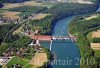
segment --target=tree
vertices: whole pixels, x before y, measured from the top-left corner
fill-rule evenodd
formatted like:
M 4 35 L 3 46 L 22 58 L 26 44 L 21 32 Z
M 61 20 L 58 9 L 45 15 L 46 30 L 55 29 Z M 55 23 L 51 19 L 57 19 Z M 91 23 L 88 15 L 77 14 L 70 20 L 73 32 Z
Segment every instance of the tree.
M 3 4 L 1 0 L 0 3 L 0 8 L 3 7 Z
M 5 43 L 4 45 L 0 46 L 0 56 L 4 53 L 5 53 L 8 47 Z

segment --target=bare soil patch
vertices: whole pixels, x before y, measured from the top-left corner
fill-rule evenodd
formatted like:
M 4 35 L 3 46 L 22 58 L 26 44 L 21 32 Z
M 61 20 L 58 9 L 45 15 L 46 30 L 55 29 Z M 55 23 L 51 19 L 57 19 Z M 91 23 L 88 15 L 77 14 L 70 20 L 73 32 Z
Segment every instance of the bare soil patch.
M 94 50 L 100 50 L 100 43 L 91 43 L 91 48 Z
M 32 19 L 35 20 L 33 19 L 38 19 L 39 20 L 44 18 L 49 15 L 51 14 L 45 14 L 41 13 L 37 15 Z
M 39 6 L 43 3 L 41 3 L 34 1 L 26 1 L 28 2 L 24 2 L 23 5 L 28 6 Z
M 96 15 L 92 15 L 89 17 L 85 18 L 86 20 L 90 20 L 94 18 L 98 17 L 98 14 L 94 14 Z
M 20 3 L 16 3 L 18 4 L 5 4 L 3 8 L 4 9 L 8 9 L 17 7 L 24 6 Z
M 22 3 L 18 3 L 12 4 L 13 3 L 5 4 L 3 8 L 4 9 L 8 9 L 17 7 L 24 6 L 41 6 L 43 4 L 35 1 L 27 1 Z
M 5 17 L 6 17 L 13 19 L 17 19 L 21 17 L 18 16 L 16 16 L 22 12 L 17 12 L 7 11 L 3 13 L 0 13 Z
M 96 30 L 98 31 L 94 31 L 92 34 L 92 38 L 97 37 L 95 38 L 100 38 L 100 30 Z
M 30 64 L 34 66 L 33 68 L 36 68 L 41 66 L 45 63 L 43 62 L 47 62 L 47 57 L 46 53 L 36 53 L 35 55 L 30 62 Z

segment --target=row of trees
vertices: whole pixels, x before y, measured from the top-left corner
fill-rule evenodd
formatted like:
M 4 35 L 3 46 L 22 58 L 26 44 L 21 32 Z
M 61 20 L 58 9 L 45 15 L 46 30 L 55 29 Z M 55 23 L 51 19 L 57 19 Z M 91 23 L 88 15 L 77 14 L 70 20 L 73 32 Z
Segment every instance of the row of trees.
M 94 43 L 100 43 L 100 38 L 93 38 L 92 41 Z
M 93 12 L 98 8 L 98 5 L 94 4 L 86 4 L 72 3 L 59 3 L 57 4 L 53 7 L 44 11 L 44 13 L 49 13 L 54 15 L 55 17 L 55 19 L 59 19 L 63 17 L 74 15 L 80 14 L 82 13 L 86 13 L 90 12 L 88 13 Z

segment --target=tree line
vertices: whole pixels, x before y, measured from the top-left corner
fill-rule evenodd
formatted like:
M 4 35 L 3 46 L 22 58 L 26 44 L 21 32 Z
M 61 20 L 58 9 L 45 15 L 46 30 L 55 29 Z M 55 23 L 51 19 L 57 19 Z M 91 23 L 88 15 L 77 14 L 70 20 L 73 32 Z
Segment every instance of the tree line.
M 86 20 L 86 17 L 88 17 L 88 15 L 84 16 L 79 16 L 74 19 L 69 25 L 69 32 L 75 36 L 77 37 L 77 43 L 80 49 L 81 57 L 87 58 L 91 58 L 92 57 L 96 59 L 95 60 L 98 58 L 95 58 L 95 55 L 94 51 L 91 49 L 90 42 L 89 43 L 90 40 L 87 39 L 87 34 L 90 32 L 95 31 L 99 29 L 100 29 L 100 16 L 99 16 L 96 18 L 88 20 Z M 95 38 L 91 41 L 95 42 L 100 42 L 100 38 Z M 98 64 L 93 65 L 89 66 L 89 67 L 90 68 L 97 68 L 98 66 Z M 84 66 L 88 66 L 89 65 L 83 65 L 82 67 L 84 68 Z
M 51 8 L 49 9 L 44 10 L 43 13 L 47 13 L 52 14 L 53 19 L 51 23 L 52 27 L 53 26 L 56 24 L 56 21 L 62 18 L 70 16 L 79 14 L 90 13 L 95 12 L 98 8 L 99 6 L 96 4 L 86 4 L 72 3 L 59 3 L 57 4 Z M 53 27 L 51 28 L 53 29 Z
M 29 0 L 1 0 L 1 2 L 6 3 L 17 3 L 27 1 L 31 1 Z

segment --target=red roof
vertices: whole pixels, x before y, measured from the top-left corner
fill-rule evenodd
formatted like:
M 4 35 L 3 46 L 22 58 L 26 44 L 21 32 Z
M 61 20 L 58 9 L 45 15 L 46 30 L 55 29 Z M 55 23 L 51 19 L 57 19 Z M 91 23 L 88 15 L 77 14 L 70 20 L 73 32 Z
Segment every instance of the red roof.
M 37 36 L 32 36 L 32 39 L 37 39 L 43 41 L 41 40 L 46 41 L 50 41 L 51 40 L 51 36 L 39 35 Z

